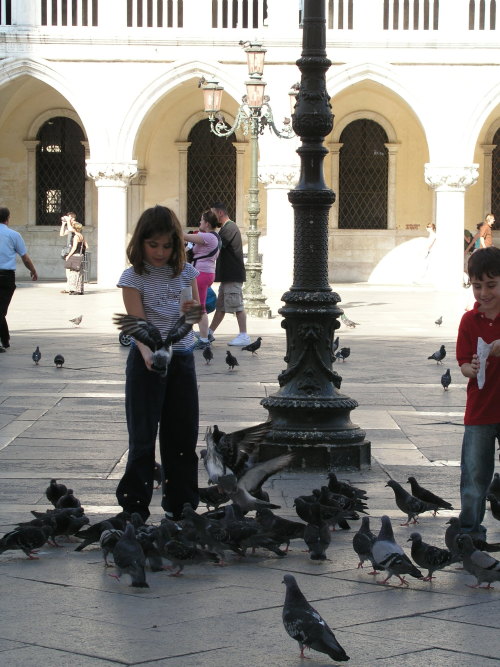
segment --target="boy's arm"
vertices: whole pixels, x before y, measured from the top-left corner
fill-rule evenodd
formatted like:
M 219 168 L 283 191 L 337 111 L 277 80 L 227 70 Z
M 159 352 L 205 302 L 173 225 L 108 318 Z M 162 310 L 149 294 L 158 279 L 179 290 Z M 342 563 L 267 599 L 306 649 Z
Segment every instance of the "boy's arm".
M 465 363 L 460 366 L 460 370 L 464 376 L 471 379 L 476 378 L 479 371 L 479 360 L 477 354 L 474 354 L 470 363 Z

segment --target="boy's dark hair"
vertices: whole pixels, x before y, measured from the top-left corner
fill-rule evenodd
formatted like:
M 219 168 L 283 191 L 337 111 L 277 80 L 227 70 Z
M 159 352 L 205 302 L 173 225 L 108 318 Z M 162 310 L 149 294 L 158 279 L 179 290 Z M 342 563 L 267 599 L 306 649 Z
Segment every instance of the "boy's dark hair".
M 6 207 L 0 207 L 0 223 L 6 223 L 10 216 L 10 210 Z
M 468 270 L 469 280 L 474 278 L 480 280 L 485 276 L 492 278 L 500 276 L 500 249 L 493 246 L 476 250 L 471 256 L 468 262 Z
M 157 205 L 146 210 L 141 214 L 127 248 L 127 256 L 136 273 L 141 275 L 147 271 L 144 264 L 144 241 L 160 235 L 170 234 L 173 246 L 171 258 L 168 263 L 172 268 L 174 277 L 179 275 L 182 271 L 186 260 L 182 228 L 176 215 L 172 210 L 163 206 Z
M 213 209 L 219 210 L 223 212 L 227 215 L 227 209 L 225 204 L 219 201 L 216 201 L 210 205 L 210 208 Z

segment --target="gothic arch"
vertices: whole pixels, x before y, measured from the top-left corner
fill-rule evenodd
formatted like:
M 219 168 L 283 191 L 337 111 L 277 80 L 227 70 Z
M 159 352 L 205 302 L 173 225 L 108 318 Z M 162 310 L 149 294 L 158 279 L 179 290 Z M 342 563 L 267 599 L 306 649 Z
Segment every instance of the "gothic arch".
M 28 140 L 35 140 L 39 130 L 45 122 L 54 117 L 64 117 L 69 118 L 78 124 L 82 130 L 86 141 L 87 140 L 87 136 L 84 125 L 82 123 L 78 115 L 74 110 L 66 108 L 54 108 L 45 111 L 37 116 L 32 122 L 28 130 L 27 137 Z
M 339 120 L 336 120 L 332 134 L 332 139 L 334 142 L 338 142 L 341 134 L 345 127 L 355 120 L 364 119 L 372 120 L 381 126 L 386 133 L 389 143 L 398 143 L 396 132 L 392 124 L 382 115 L 376 112 L 365 110 L 361 110 L 349 114 Z

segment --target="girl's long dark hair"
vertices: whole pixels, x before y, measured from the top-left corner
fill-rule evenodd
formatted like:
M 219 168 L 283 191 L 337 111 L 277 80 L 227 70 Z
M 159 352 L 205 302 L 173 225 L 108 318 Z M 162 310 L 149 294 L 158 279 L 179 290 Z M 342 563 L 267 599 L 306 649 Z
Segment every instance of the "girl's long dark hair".
M 127 256 L 136 273 L 142 275 L 146 270 L 144 260 L 144 241 L 160 235 L 170 234 L 173 246 L 172 254 L 168 263 L 173 269 L 174 277 L 182 273 L 186 260 L 182 229 L 179 220 L 172 210 L 163 206 L 157 205 L 144 211 L 141 215 L 134 230 L 132 237 L 127 247 Z

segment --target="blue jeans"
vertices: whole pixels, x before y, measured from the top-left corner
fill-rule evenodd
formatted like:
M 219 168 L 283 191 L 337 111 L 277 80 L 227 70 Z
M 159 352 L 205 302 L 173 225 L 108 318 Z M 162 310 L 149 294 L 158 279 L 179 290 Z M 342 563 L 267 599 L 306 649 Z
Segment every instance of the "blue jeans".
M 500 436 L 500 423 L 495 424 L 475 425 L 466 425 L 462 444 L 460 489 L 461 497 L 461 507 L 460 520 L 464 532 L 480 533 L 485 531 L 481 524 L 485 514 L 486 502 L 485 498 L 488 487 L 493 477 L 494 467 L 495 439 Z
M 160 455 L 165 477 L 161 503 L 164 510 L 170 512 L 179 519 L 184 503 L 190 503 L 195 510 L 199 502 L 198 489 L 198 458 L 196 454 L 199 415 L 197 382 L 193 354 L 173 354 L 166 378 L 148 370 L 138 349 L 133 345 L 127 359 L 125 403 L 129 437 L 129 454 L 125 472 L 117 487 L 116 496 L 123 509 L 130 512 L 139 512 L 146 520 L 149 516 L 149 507 L 153 492 L 153 473 L 155 458 L 155 444 L 159 426 L 159 439 Z

